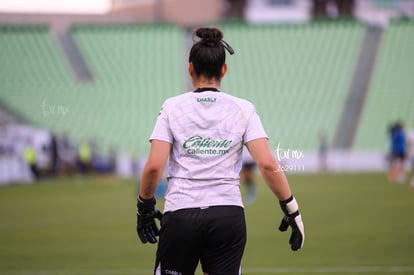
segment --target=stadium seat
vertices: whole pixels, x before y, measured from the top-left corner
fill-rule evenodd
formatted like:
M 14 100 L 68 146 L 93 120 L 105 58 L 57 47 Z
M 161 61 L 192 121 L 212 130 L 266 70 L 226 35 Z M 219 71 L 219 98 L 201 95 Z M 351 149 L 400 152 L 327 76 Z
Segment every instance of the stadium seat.
M 177 27 L 165 25 L 116 25 L 112 26 L 80 26 L 73 29 L 72 34 L 95 79 L 89 83 L 78 83 L 72 76 L 56 43 L 46 27 L 0 27 L 0 56 L 3 64 L 0 74 L 1 89 L 0 100 L 33 123 L 60 133 L 68 132 L 78 143 L 85 139 L 97 139 L 103 151 L 112 146 L 128 151 L 145 152 L 148 148 L 147 140 L 150 134 L 163 98 L 183 92 L 184 82 L 182 67 L 182 34 Z
M 407 21 L 403 20 L 394 22 L 384 30 L 376 64 L 365 103 L 365 107 L 361 118 L 354 145 L 355 150 L 379 151 L 385 151 L 389 149 L 388 140 L 388 132 L 389 126 L 399 120 L 405 124 L 406 128 L 410 128 L 414 121 L 414 80 L 413 76 L 414 68 L 414 60 L 413 56 L 414 42 L 414 21 Z
M 352 76 L 359 50 L 364 28 L 361 24 L 349 21 L 337 23 L 320 22 L 308 24 L 288 25 L 277 26 L 271 25 L 254 25 L 232 24 L 223 26 L 226 40 L 234 47 L 236 54 L 228 58 L 229 70 L 227 78 L 223 80 L 224 91 L 247 98 L 254 103 L 270 138 L 271 144 L 275 149 L 279 142 L 283 148 L 314 151 L 318 148 L 318 138 L 322 129 L 332 140 L 338 123 Z
M 46 26 L 16 27 L 0 26 L 0 57 L 3 65 L 0 70 L 1 91 L 0 100 L 8 107 L 35 124 L 58 133 L 69 133 L 78 143 L 85 139 L 96 139 L 103 150 L 114 146 L 129 151 L 144 153 L 148 151 L 148 140 L 160 106 L 165 98 L 176 95 L 186 90 L 186 62 L 188 53 L 184 51 L 185 31 L 175 26 L 167 25 L 83 25 L 72 28 L 71 33 L 93 76 L 93 82 L 78 83 L 73 77 L 56 42 Z M 331 142 L 336 131 L 357 60 L 365 26 L 351 21 L 340 21 L 335 23 L 324 22 L 290 25 L 250 25 L 239 23 L 223 23 L 219 25 L 224 32 L 225 38 L 235 50 L 235 56 L 227 56 L 229 71 L 222 83 L 222 91 L 248 99 L 254 103 L 270 138 L 271 146 L 308 151 L 315 151 L 318 146 L 318 138 L 321 131 L 325 132 Z M 414 112 L 410 104 L 414 100 L 412 91 L 413 79 L 408 72 L 414 71 L 414 62 L 410 56 L 414 43 L 414 22 L 395 22 L 384 31 L 377 62 L 354 144 L 355 150 L 380 149 L 386 146 L 386 130 L 389 123 L 399 118 L 410 123 L 414 118 Z

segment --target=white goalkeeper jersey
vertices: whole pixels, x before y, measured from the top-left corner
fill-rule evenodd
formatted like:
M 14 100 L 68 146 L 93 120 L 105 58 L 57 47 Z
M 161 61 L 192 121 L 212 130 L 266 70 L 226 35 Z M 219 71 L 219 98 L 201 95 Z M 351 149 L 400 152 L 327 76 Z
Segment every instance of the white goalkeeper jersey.
M 250 102 L 213 89 L 200 92 L 189 92 L 167 99 L 163 105 L 149 140 L 159 140 L 168 142 L 172 144 L 172 150 L 169 157 L 168 178 L 168 186 L 165 198 L 165 205 L 164 212 L 173 211 L 185 208 L 200 208 L 212 206 L 227 205 L 243 206 L 241 193 L 239 175 L 242 165 L 242 151 L 244 144 L 254 139 L 267 137 L 255 108 Z

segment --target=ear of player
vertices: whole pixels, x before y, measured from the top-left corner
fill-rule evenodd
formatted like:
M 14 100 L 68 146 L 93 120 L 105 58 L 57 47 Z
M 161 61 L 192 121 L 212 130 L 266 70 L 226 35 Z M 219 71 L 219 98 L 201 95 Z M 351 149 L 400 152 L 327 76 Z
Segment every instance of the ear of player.
M 142 243 L 156 243 L 157 241 L 156 237 L 159 235 L 159 230 L 155 222 L 156 217 L 160 222 L 162 218 L 162 214 L 155 206 L 156 202 L 155 198 L 149 199 L 143 199 L 139 196 L 137 200 L 137 232 L 138 236 Z
M 280 205 L 285 215 L 284 216 L 278 229 L 283 232 L 287 230 L 290 225 L 292 229 L 291 235 L 289 241 L 292 251 L 296 251 L 303 247 L 304 241 L 305 240 L 304 227 L 298 205 L 295 198 L 292 195 L 290 198 L 284 201 L 280 201 Z

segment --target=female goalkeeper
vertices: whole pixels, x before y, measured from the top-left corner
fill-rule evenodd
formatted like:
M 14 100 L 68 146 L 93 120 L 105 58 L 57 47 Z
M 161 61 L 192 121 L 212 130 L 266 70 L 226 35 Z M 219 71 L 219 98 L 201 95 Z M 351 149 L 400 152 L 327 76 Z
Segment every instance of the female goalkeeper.
M 225 49 L 232 55 L 234 50 L 223 40 L 223 33 L 215 28 L 199 28 L 194 32 L 198 39 L 192 47 L 189 56 L 188 70 L 195 90 L 165 100 L 150 138 L 151 144 L 149 156 L 143 171 L 138 199 L 137 232 L 142 242 L 156 243 L 156 236 L 159 236 L 154 274 L 194 274 L 199 261 L 204 274 L 241 274 L 241 262 L 246 240 L 246 229 L 244 211 L 240 189 L 239 173 L 242 166 L 242 148 L 246 146 L 260 170 L 266 182 L 277 198 L 284 213 L 280 228 L 283 232 L 291 225 L 292 233 L 289 241 L 293 251 L 302 248 L 304 240 L 304 229 L 297 202 L 293 196 L 284 173 L 279 168 L 268 143 L 268 138 L 253 105 L 246 100 L 235 97 L 221 91 L 220 84 L 227 71 L 225 60 Z M 165 198 L 165 207 L 159 232 L 154 219 L 161 218 L 161 214 L 155 207 L 154 193 L 161 178 L 163 170 L 169 157 L 168 186 Z

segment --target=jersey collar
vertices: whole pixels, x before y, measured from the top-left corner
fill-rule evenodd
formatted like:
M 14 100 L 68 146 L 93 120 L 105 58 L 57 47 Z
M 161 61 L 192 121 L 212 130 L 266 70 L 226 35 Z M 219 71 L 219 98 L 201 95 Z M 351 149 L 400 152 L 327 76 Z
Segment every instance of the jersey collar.
M 198 93 L 205 92 L 205 91 L 220 92 L 220 90 L 216 88 L 212 87 L 201 87 L 203 88 L 198 88 L 192 92 Z

